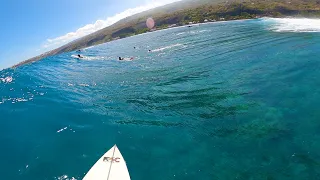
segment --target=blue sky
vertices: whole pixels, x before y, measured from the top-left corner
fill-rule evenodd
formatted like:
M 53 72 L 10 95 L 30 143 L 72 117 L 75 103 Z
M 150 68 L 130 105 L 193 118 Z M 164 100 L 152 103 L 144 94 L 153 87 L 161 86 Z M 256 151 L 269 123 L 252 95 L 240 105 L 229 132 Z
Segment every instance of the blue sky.
M 53 0 L 11 0 L 6 2 L 2 1 L 0 5 L 0 69 L 9 67 L 17 63 L 50 50 L 58 47 L 70 41 L 110 25 L 115 22 L 125 17 L 136 13 L 172 2 L 178 0 Z

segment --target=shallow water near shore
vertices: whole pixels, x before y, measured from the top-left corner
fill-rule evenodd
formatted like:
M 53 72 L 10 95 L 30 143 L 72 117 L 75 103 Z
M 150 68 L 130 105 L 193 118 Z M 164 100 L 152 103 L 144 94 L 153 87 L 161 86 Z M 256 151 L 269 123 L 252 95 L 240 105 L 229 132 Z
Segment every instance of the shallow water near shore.
M 18 180 L 61 180 L 82 179 L 91 166 L 116 143 L 124 157 L 133 180 L 171 180 L 253 179 L 257 180 L 274 179 L 318 179 L 320 172 L 320 110 L 320 92 L 318 88 L 320 84 L 320 29 L 315 22 L 302 27 L 295 19 L 265 19 L 204 24 L 199 26 L 175 28 L 126 38 L 83 50 L 84 59 L 74 58 L 75 52 L 61 54 L 12 70 L 0 71 L 0 158 L 0 170 L 3 179 Z M 128 61 L 118 61 L 119 56 L 128 58 Z

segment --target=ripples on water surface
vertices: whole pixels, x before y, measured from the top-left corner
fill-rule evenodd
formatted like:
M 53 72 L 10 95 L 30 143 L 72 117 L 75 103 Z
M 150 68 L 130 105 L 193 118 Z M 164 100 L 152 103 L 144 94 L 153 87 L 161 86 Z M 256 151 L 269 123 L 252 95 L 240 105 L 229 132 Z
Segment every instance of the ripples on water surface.
M 319 60 L 320 36 L 313 24 L 295 29 L 294 20 L 289 25 L 282 20 L 268 19 L 217 23 L 197 26 L 190 28 L 179 28 L 141 35 L 108 43 L 87 49 L 82 54 L 88 58 L 80 60 L 71 57 L 75 52 L 62 54 L 13 70 L 5 70 L 0 73 L 0 131 L 1 154 L 0 169 L 3 179 L 20 180 L 52 180 L 81 179 L 99 157 L 114 144 L 118 145 L 126 160 L 132 178 L 137 180 L 190 179 L 317 179 L 320 172 L 320 121 Z M 135 57 L 134 61 L 117 61 L 117 56 L 126 57 Z

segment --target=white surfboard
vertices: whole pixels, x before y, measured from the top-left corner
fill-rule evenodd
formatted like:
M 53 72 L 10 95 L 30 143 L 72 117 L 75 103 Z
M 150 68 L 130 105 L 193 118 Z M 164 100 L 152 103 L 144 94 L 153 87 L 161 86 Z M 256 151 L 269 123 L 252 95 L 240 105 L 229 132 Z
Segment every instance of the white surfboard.
M 78 55 L 71 55 L 72 58 L 79 59 L 83 59 L 85 57 L 83 56 L 79 57 Z
M 113 147 L 98 160 L 95 164 L 89 171 L 83 179 L 84 180 L 130 180 L 130 176 L 127 168 L 126 163 L 119 150 L 116 145 Z

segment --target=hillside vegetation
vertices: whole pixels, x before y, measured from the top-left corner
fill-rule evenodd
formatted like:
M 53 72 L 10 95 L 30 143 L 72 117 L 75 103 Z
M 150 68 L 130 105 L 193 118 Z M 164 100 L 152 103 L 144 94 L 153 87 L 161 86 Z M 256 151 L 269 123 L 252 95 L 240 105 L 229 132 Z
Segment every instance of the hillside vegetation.
M 33 62 L 48 56 L 55 55 L 61 53 L 68 52 L 87 47 L 104 43 L 117 39 L 144 33 L 150 31 L 145 24 L 147 18 L 152 16 L 156 23 L 156 29 L 162 29 L 167 28 L 173 25 L 180 26 L 191 23 L 201 23 L 209 21 L 234 20 L 241 19 L 249 19 L 263 16 L 276 17 L 294 16 L 297 17 L 320 17 L 320 0 L 227 0 L 185 0 L 168 5 L 144 12 L 124 19 L 110 26 L 91 34 L 67 44 L 61 47 L 36 57 L 30 59 L 19 64 L 14 67 L 27 63 Z

